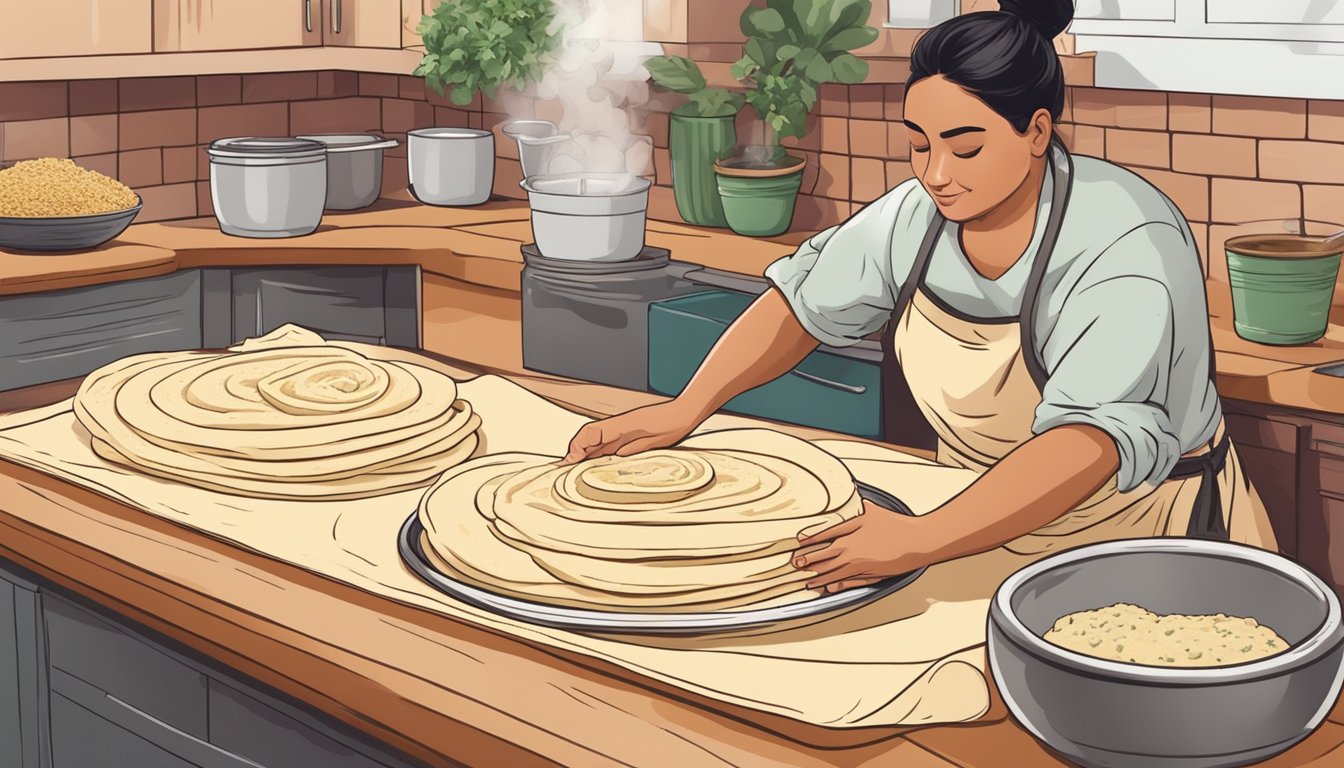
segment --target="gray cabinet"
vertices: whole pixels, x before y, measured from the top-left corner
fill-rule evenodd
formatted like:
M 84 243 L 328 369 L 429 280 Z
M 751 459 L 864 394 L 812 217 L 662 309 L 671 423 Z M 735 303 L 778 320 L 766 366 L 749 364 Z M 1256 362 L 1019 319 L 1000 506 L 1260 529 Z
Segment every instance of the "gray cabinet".
M 203 735 L 190 734 L 124 700 L 116 694 L 102 690 L 76 677 L 53 669 L 51 680 L 52 695 L 51 722 L 53 768 L 137 768 L 162 766 L 166 768 L 258 768 L 259 764 L 242 758 L 206 740 Z
M 51 706 L 51 717 L 57 732 L 53 740 L 52 765 L 56 768 L 89 768 L 96 765 L 105 768 L 195 768 L 194 764 L 156 745 L 152 742 L 114 724 L 61 694 L 54 694 Z
M 415 764 L 338 723 L 134 623 L 45 584 L 16 567 L 0 562 L 0 766 L 22 768 L 287 768 L 291 766 L 330 766 L 334 768 L 409 768 Z
M 35 584 L 23 578 L 0 571 L 0 765 L 22 768 L 45 768 L 50 765 L 49 721 L 41 715 L 48 709 L 47 670 L 44 661 L 44 640 L 40 596 Z
M 315 331 L 326 338 L 409 347 L 419 347 L 419 276 L 416 267 L 288 267 L 231 270 L 230 280 L 232 341 L 266 334 L 283 325 L 293 323 Z M 210 302 L 209 309 L 222 305 Z
M 81 376 L 119 358 L 140 353 L 190 349 L 201 347 L 201 291 L 198 271 L 190 270 L 164 276 L 57 291 L 0 298 L 0 391 Z
M 222 348 L 291 322 L 312 329 L 327 338 L 414 348 L 420 348 L 420 272 L 416 266 L 377 267 L 337 266 L 186 270 L 164 276 L 0 298 L 0 391 L 84 376 L 107 363 L 131 355 L 202 348 Z
M 327 735 L 264 700 L 218 680 L 211 680 L 209 695 L 209 709 L 211 741 L 218 746 L 267 766 L 321 765 L 325 768 L 371 768 L 384 765 L 336 738 Z
M 46 625 L 48 664 L 53 674 L 53 689 L 59 688 L 58 680 L 71 678 L 104 692 L 114 693 L 125 706 L 189 735 L 203 740 L 208 738 L 206 689 L 208 679 L 200 672 L 167 656 L 152 644 L 121 629 L 117 625 L 56 596 L 46 593 L 43 606 Z M 66 691 L 73 699 L 78 691 Z

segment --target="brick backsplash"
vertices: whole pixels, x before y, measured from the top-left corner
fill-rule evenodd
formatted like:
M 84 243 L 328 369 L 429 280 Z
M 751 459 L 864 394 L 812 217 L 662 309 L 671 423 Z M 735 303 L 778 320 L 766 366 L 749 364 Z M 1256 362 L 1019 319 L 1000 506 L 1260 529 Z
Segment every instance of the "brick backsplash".
M 446 109 L 447 101 L 433 94 L 427 96 L 420 78 L 337 71 L 317 71 L 273 74 L 193 76 L 84 81 L 0 83 L 0 163 L 43 156 L 71 157 L 82 166 L 117 178 L 141 194 L 145 206 L 136 221 L 144 222 L 212 215 L 206 147 L 213 140 L 227 136 L 352 132 L 377 132 L 402 140 L 402 145 L 385 153 L 384 193 L 407 187 L 405 131 L 432 125 L 467 125 L 469 113 Z
M 497 134 L 496 195 L 522 199 L 516 146 L 498 132 L 508 118 L 502 106 L 479 97 L 465 108 L 455 108 L 415 77 L 340 71 L 0 84 L 0 162 L 39 156 L 72 156 L 84 166 L 118 177 L 145 197 L 141 222 L 211 214 L 205 145 L 224 136 L 373 131 L 403 141 L 385 156 L 384 192 L 406 188 L 406 131 L 431 125 L 493 129 Z M 1163 190 L 1190 220 L 1211 274 L 1226 278 L 1225 260 L 1218 256 L 1224 238 L 1247 231 L 1282 231 L 1281 224 L 1249 221 L 1299 218 L 1344 224 L 1344 102 L 1238 97 L 1074 87 L 1069 89 L 1059 134 L 1074 153 L 1106 158 L 1133 170 Z M 899 121 L 905 89 L 898 84 L 823 87 L 809 136 L 788 144 L 808 161 L 793 228 L 812 231 L 834 224 L 911 175 L 909 142 Z M 653 138 L 651 217 L 679 221 L 672 195 L 667 111 L 679 102 L 669 94 L 657 94 L 630 116 L 631 131 Z M 555 102 L 532 102 L 532 116 L 558 120 L 563 112 Z M 738 121 L 739 137 L 750 137 L 755 121 L 746 111 Z

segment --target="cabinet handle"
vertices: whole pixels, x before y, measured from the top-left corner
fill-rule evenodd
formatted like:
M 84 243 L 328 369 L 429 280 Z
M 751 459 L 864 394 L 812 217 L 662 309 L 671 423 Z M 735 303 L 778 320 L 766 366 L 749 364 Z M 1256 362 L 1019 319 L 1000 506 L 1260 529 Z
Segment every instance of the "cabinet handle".
M 311 33 L 313 30 L 311 10 L 312 0 L 304 0 L 304 5 L 305 25 L 306 31 Z
M 342 23 L 342 0 L 334 0 L 334 9 L 332 30 L 334 34 L 340 34 Z
M 223 749 L 175 727 L 129 703 L 124 701 L 109 693 L 104 692 L 104 696 L 111 702 L 123 708 L 137 717 L 149 721 L 155 725 L 188 740 L 211 753 L 216 754 L 246 766 L 255 766 L 255 768 L 266 768 L 261 765 L 244 757 Z
M 831 380 L 795 369 L 790 371 L 790 373 L 803 379 L 809 381 L 834 389 L 853 394 L 864 394 L 867 390 L 866 385 L 851 385 Z

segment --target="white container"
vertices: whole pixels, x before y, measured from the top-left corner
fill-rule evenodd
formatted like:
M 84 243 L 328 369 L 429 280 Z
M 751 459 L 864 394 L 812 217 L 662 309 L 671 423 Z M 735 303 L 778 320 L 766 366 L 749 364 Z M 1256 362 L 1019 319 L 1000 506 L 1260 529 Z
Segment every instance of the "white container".
M 560 134 L 556 125 L 550 121 L 534 119 L 512 121 L 501 126 L 502 133 L 518 142 L 519 156 L 524 178 L 548 174 L 550 161 L 557 144 L 573 140 L 569 134 Z
M 644 248 L 648 192 L 651 182 L 645 178 L 629 175 L 586 173 L 582 174 L 529 177 L 519 184 L 528 192 L 533 234 L 538 249 L 547 258 L 577 261 L 622 261 L 636 258 Z
M 408 131 L 408 170 L 410 191 L 417 200 L 427 204 L 443 206 L 464 206 L 477 205 L 487 201 L 493 189 L 495 153 L 493 132 L 461 128 L 437 127 Z
M 239 137 L 216 140 L 207 148 L 210 164 L 210 181 L 213 209 L 221 231 L 230 235 L 260 238 L 274 238 L 306 235 L 316 230 L 321 221 L 326 199 L 327 182 L 325 146 L 319 142 L 290 138 Z

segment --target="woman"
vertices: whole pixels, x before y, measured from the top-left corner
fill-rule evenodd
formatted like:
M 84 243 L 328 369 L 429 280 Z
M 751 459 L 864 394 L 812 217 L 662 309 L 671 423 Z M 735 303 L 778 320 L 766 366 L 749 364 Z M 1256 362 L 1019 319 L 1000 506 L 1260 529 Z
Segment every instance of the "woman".
M 1054 137 L 1064 98 L 1063 72 L 1051 41 L 1073 18 L 1068 0 L 1002 0 L 1001 11 L 962 15 L 927 32 L 913 49 L 904 113 L 915 176 L 767 268 L 769 289 L 728 329 L 678 398 L 585 425 L 573 438 L 565 463 L 612 453 L 625 455 L 678 442 L 732 397 L 786 373 L 819 344 L 850 345 L 883 327 L 888 357 L 898 362 L 919 410 L 937 436 L 937 462 L 980 472 L 966 490 L 929 514 L 911 519 L 869 504 L 859 517 L 802 538 L 794 566 L 815 574 L 808 586 L 836 591 L 1000 546 L 1028 556 L 1101 539 L 1175 535 L 1225 538 L 1273 549 L 1274 541 L 1264 508 L 1244 477 L 1224 430 L 1215 386 L 1202 270 L 1190 227 L 1174 204 L 1137 175 L 1096 158 L 1070 156 Z M 893 431 L 918 425 L 887 420 Z

